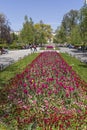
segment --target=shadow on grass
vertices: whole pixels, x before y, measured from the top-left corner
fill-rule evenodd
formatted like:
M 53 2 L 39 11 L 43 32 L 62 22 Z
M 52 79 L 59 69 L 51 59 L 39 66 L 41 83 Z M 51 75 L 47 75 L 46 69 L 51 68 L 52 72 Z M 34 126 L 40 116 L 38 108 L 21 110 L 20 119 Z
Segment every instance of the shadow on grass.
M 7 96 L 8 92 L 4 91 L 6 89 L 4 88 L 8 88 L 6 86 L 10 83 L 10 79 L 11 81 L 15 76 L 17 73 L 21 73 L 20 69 L 21 70 L 23 69 L 19 68 L 19 67 L 15 62 L 14 64 L 9 66 L 0 72 L 1 73 L 3 73 L 4 71 L 4 73 L 0 79 L 0 103 L 4 102 L 5 104 L 7 101 Z M 16 71 L 15 72 L 15 70 L 16 70 Z M 9 76 L 9 77 L 8 78 L 8 76 Z
M 14 63 L 14 64 L 9 66 L 0 72 L 1 73 L 0 82 L 0 88 L 4 87 L 7 83 L 8 84 L 10 79 L 14 77 L 17 73 L 20 73 L 23 69 L 24 68 L 21 69 L 18 65 Z M 15 72 L 15 70 L 16 70 L 16 71 Z M 4 73 L 3 74 L 3 72 L 4 72 Z
M 87 64 L 80 64 L 77 66 L 80 66 L 82 68 L 87 68 Z

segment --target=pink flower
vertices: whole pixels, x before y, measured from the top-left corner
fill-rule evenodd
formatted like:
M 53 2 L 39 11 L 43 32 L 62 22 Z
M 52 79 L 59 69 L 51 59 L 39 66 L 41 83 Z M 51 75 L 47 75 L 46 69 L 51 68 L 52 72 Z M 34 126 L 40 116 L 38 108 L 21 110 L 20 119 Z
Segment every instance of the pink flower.
M 54 92 L 51 90 L 49 90 L 48 93 L 50 95 Z
M 81 110 L 78 109 L 77 111 L 80 115 L 81 114 Z
M 74 89 L 73 87 L 69 87 L 69 90 L 70 92 L 75 90 Z
M 25 105 L 21 106 L 24 107 L 22 108 L 26 110 L 28 107 Z
M 36 100 L 33 100 L 32 104 L 33 103 L 35 106 L 36 104 Z
M 45 101 L 43 102 L 48 104 L 48 100 L 43 100 Z
M 69 93 L 66 93 L 66 97 L 69 97 Z
M 23 87 L 26 87 L 28 85 L 25 83 L 24 82 Z
M 33 97 L 30 95 L 27 96 L 31 99 Z
M 21 104 L 22 102 L 22 100 L 20 100 L 19 99 L 18 104 Z
M 41 88 L 37 88 L 37 95 L 40 95 L 42 92 Z
M 64 86 L 64 89 L 67 89 L 67 86 Z
M 28 90 L 24 89 L 24 93 L 27 94 L 28 92 Z

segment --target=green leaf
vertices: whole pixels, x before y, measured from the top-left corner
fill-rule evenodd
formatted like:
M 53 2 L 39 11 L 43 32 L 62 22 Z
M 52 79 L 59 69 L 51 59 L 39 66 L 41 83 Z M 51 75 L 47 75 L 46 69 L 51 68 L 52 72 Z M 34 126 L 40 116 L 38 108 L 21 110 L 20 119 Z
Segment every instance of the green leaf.
M 32 130 L 33 123 L 32 123 L 28 126 L 28 130 Z

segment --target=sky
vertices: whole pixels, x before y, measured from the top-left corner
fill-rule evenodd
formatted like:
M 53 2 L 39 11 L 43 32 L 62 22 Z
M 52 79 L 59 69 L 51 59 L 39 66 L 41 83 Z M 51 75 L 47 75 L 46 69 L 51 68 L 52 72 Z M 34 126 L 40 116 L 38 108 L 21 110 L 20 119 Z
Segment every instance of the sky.
M 51 26 L 53 30 L 57 29 L 57 27 L 61 25 L 61 21 L 62 21 L 64 15 L 70 11 L 71 9 L 76 10 L 80 10 L 81 8 L 84 4 L 84 0 L 0 0 L 0 13 L 3 13 L 7 18 L 9 22 L 9 24 L 12 30 L 15 31 L 20 31 L 22 29 L 24 21 L 24 16 L 27 15 L 29 19 L 31 17 L 34 23 L 39 23 L 41 19 L 42 20 L 44 24 L 48 24 L 51 25 Z

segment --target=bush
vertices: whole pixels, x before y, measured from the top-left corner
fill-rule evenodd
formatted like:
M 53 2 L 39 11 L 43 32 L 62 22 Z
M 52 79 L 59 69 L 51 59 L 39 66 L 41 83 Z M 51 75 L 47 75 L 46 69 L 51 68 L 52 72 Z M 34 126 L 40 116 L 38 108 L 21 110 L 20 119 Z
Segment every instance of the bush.
M 9 48 L 12 49 L 21 49 L 22 47 L 23 46 L 19 44 L 18 46 L 16 43 L 14 43 L 10 45 Z
M 1 44 L 0 43 L 0 48 L 4 48 L 2 47 L 7 48 L 8 48 L 8 45 L 5 43 Z

